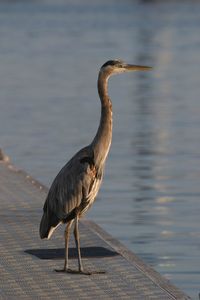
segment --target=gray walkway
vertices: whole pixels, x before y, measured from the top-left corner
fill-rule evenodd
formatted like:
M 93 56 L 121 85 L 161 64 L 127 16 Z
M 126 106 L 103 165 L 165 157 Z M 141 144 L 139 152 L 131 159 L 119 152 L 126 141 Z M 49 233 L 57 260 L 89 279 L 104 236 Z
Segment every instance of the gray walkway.
M 91 270 L 105 270 L 106 274 L 99 274 L 88 276 L 63 273 L 56 273 L 53 269 L 62 267 L 64 254 L 63 243 L 64 245 L 63 235 L 64 227 L 60 226 L 49 241 L 41 241 L 39 237 L 38 230 L 42 207 L 47 191 L 47 189 L 31 178 L 25 172 L 19 171 L 8 163 L 0 162 L 0 299 L 141 299 L 157 299 L 161 300 L 168 299 L 190 299 L 157 273 L 121 244 L 110 236 L 94 223 L 89 221 L 82 221 L 80 225 L 83 263 L 85 268 Z M 77 268 L 77 263 L 73 239 L 71 239 L 70 250 L 70 264 L 71 268 Z

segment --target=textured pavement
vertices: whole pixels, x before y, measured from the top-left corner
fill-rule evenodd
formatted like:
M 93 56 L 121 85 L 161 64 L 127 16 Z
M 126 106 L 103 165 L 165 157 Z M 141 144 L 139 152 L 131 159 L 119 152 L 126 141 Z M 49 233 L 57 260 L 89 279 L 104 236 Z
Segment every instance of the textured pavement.
M 83 220 L 80 224 L 80 233 L 83 263 L 86 270 L 105 270 L 106 274 L 97 274 L 89 276 L 76 274 L 56 273 L 54 268 L 62 268 L 64 256 L 64 241 L 63 236 L 64 226 L 60 226 L 49 241 L 40 240 L 38 230 L 44 201 L 47 193 L 47 189 L 24 172 L 18 170 L 11 164 L 1 161 L 0 166 L 0 299 L 122 299 L 157 299 L 161 300 L 170 299 L 190 299 L 188 297 L 142 261 L 133 253 L 91 221 Z M 77 269 L 77 263 L 75 247 L 72 234 L 69 252 L 70 259 L 69 264 L 72 269 Z

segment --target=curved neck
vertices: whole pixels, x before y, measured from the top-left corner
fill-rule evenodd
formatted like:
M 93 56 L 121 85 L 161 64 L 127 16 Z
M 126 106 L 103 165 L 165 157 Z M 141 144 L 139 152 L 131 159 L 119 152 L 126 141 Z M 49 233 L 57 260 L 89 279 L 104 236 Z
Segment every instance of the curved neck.
M 101 71 L 99 73 L 97 84 L 98 92 L 101 102 L 102 106 L 106 105 L 110 103 L 110 100 L 108 94 L 108 81 L 109 75 Z
M 110 98 L 109 100 L 108 91 L 108 82 L 109 74 L 100 71 L 98 79 L 98 91 L 101 102 L 101 115 L 99 127 L 95 137 L 92 143 L 92 145 L 94 153 L 94 158 L 96 166 L 99 167 L 104 164 L 110 148 L 112 137 L 112 104 Z

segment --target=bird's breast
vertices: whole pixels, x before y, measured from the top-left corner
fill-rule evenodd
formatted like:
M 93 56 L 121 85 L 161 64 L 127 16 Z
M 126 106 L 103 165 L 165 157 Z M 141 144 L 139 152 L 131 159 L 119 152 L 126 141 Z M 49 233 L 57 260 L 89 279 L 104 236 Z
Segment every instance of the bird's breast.
M 92 184 L 89 192 L 86 198 L 84 199 L 82 204 L 81 215 L 85 213 L 91 206 L 95 200 L 99 190 L 102 180 L 102 178 L 95 178 Z

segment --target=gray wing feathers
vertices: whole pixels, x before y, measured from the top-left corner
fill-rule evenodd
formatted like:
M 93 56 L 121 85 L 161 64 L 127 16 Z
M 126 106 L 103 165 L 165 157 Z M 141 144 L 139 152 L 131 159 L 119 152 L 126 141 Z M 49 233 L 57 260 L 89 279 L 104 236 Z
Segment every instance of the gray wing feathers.
M 85 150 L 83 153 L 79 153 L 68 162 L 59 173 L 56 177 L 49 191 L 46 201 L 44 205 L 44 211 L 48 210 L 55 214 L 57 218 L 61 220 L 66 219 L 67 215 L 75 208 L 79 206 L 85 197 L 86 199 L 94 180 L 94 176 L 91 172 L 89 163 L 85 162 L 86 163 L 81 163 L 81 158 L 85 154 Z

